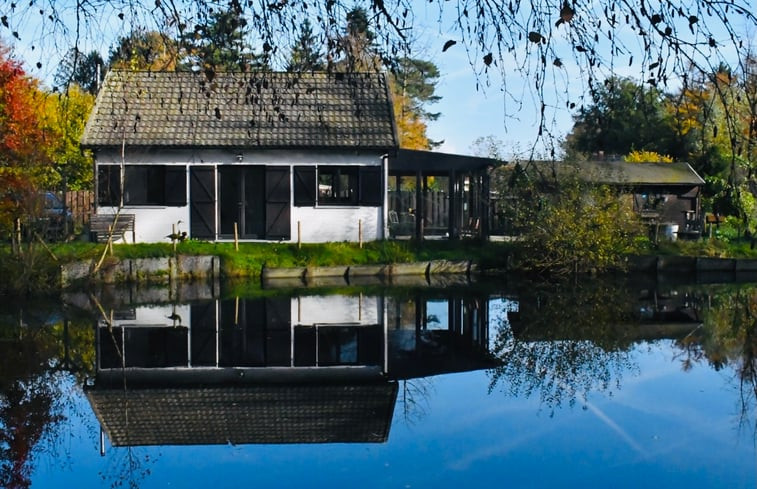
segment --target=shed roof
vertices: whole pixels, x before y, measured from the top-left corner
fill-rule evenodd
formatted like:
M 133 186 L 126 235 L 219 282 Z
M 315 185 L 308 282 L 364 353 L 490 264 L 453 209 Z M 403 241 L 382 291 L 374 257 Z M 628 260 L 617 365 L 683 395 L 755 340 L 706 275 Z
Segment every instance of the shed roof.
M 661 163 L 631 163 L 623 161 L 582 161 L 577 163 L 559 162 L 536 162 L 542 172 L 552 164 L 558 174 L 576 174 L 586 181 L 610 185 L 620 185 L 632 187 L 641 187 L 658 186 L 671 187 L 675 186 L 690 187 L 703 185 L 705 182 L 687 162 Z
M 344 74 L 340 73 L 220 72 L 209 78 L 205 73 L 182 72 L 121 71 L 112 69 L 106 77 L 81 140 L 84 147 L 151 146 L 225 148 L 342 148 L 391 150 L 398 146 L 390 96 L 385 75 L 381 73 Z

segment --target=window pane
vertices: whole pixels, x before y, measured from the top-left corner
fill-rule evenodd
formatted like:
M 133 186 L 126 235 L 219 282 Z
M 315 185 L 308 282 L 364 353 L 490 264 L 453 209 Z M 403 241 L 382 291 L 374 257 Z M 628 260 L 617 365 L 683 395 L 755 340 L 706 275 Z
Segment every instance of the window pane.
M 165 186 L 166 184 L 165 195 L 165 204 L 171 206 L 183 206 L 187 204 L 186 179 L 186 167 L 184 166 L 173 167 L 173 166 L 166 167 Z
M 127 205 L 164 205 L 165 201 L 165 166 L 128 166 L 125 168 L 124 181 L 124 203 Z
M 348 205 L 353 205 L 357 203 L 358 191 L 358 171 L 357 167 L 318 167 L 318 189 L 319 203 L 329 205 L 339 204 Z
M 318 190 L 319 202 L 326 203 L 334 202 L 335 198 L 336 186 L 334 168 L 319 168 L 318 181 Z
M 340 200 L 344 201 L 348 201 L 350 198 L 350 194 L 351 190 L 350 184 L 349 175 L 345 174 L 344 172 L 339 175 L 338 195 Z
M 98 166 L 98 179 L 97 183 L 98 199 L 98 205 L 105 206 L 116 206 L 120 205 L 120 167 L 113 165 Z

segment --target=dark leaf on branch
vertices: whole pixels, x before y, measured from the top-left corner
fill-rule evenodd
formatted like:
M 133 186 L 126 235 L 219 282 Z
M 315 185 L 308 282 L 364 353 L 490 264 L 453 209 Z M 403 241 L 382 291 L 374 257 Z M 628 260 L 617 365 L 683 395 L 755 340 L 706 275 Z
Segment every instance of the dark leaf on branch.
M 449 40 L 447 41 L 446 41 L 443 47 L 442 52 L 444 52 L 452 46 L 456 44 L 456 41 L 454 40 Z
M 653 14 L 650 19 L 653 25 L 655 25 L 661 22 L 662 21 L 662 17 L 658 14 Z
M 543 37 L 540 33 L 533 31 L 532 31 L 528 33 L 528 40 L 534 43 L 538 43 L 542 41 Z
M 486 66 L 490 66 L 493 60 L 493 56 L 492 53 L 489 53 L 483 57 L 483 60 Z

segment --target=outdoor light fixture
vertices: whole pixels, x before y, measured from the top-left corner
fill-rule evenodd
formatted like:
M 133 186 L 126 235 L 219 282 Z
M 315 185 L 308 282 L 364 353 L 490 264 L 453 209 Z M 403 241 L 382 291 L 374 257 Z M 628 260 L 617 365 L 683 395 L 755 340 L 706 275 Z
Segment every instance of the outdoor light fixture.
M 238 162 L 242 162 L 243 160 L 243 154 L 240 153 L 236 155 L 236 159 Z

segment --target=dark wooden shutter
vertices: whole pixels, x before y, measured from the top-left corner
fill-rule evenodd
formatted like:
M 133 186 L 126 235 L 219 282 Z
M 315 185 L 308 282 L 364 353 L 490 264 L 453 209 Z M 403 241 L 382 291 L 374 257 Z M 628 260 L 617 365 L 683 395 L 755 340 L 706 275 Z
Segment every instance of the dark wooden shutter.
M 165 166 L 165 206 L 184 206 L 187 202 L 187 195 L 186 191 L 187 187 L 186 182 L 186 166 Z
M 316 166 L 294 166 L 294 204 L 296 206 L 315 206 L 316 202 Z
M 382 167 L 378 166 L 371 166 L 369 167 L 360 167 L 359 178 L 359 204 L 369 206 L 379 206 L 383 205 L 384 196 L 383 175 Z
M 190 236 L 194 238 L 215 239 L 215 189 L 214 169 L 211 167 L 198 167 L 194 166 L 190 168 Z
M 266 238 L 269 239 L 290 239 L 291 234 L 290 227 L 290 174 L 289 167 L 266 167 Z

